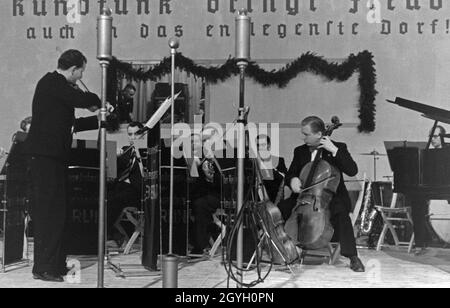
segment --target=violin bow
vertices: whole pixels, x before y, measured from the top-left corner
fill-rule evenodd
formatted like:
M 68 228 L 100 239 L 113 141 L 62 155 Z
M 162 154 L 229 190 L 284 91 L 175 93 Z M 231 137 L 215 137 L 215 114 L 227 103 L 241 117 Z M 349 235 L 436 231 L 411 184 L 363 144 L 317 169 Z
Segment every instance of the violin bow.
M 311 189 L 315 187 L 320 185 L 325 182 L 335 178 L 337 176 L 331 176 L 329 177 L 324 179 L 311 185 L 310 186 L 301 188 L 301 192 L 303 192 Z
M 87 92 L 91 92 L 84 83 L 81 79 L 79 81 L 83 87 L 84 87 Z

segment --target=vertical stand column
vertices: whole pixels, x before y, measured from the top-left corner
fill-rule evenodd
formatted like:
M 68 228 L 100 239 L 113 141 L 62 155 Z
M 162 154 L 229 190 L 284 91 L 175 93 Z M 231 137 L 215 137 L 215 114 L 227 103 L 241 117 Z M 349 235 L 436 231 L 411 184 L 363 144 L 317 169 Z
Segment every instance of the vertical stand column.
M 240 71 L 239 104 L 238 137 L 238 155 L 237 168 L 238 176 L 237 199 L 237 213 L 240 213 L 243 208 L 244 198 L 244 183 L 245 179 L 244 174 L 245 150 L 245 131 L 246 127 L 245 110 L 245 70 L 250 58 L 250 19 L 247 15 L 247 11 L 243 9 L 239 11 L 239 15 L 236 19 L 236 57 Z M 241 287 L 243 282 L 243 274 L 242 270 L 243 266 L 243 225 L 240 223 L 238 230 L 236 249 L 236 257 L 238 272 L 238 283 L 237 287 Z
M 2 256 L 1 254 L 2 259 L 1 270 L 0 272 L 4 273 L 6 268 L 6 262 L 5 258 L 6 252 L 6 233 L 7 219 L 7 215 L 8 207 L 7 209 L 8 197 L 7 189 L 8 187 L 7 183 L 8 177 L 8 158 L 6 158 L 5 169 L 5 175 L 3 179 L 4 181 L 4 185 L 3 198 L 2 198 L 0 211 L 2 214 L 3 221 L 2 240 Z
M 169 253 L 163 257 L 162 273 L 163 275 L 163 288 L 177 288 L 178 284 L 178 257 L 173 252 L 173 208 L 174 186 L 174 129 L 175 103 L 174 99 L 175 93 L 175 60 L 176 50 L 179 46 L 179 41 L 173 38 L 169 40 L 169 45 L 171 49 L 171 145 L 170 168 L 170 186 L 169 209 Z
M 102 72 L 101 91 L 101 101 L 102 105 L 100 111 L 101 118 L 100 125 L 100 163 L 99 198 L 99 207 L 98 242 L 98 275 L 97 288 L 104 288 L 104 268 L 105 246 L 105 225 L 106 227 L 105 219 L 106 183 L 106 116 L 107 110 L 106 106 L 107 92 L 107 73 L 110 61 L 112 58 L 112 22 L 111 11 L 105 8 L 97 20 L 98 41 L 97 50 L 97 59 L 100 60 L 100 64 Z
M 245 151 L 245 126 L 244 109 L 245 69 L 245 65 L 240 65 L 240 82 L 239 105 L 238 135 L 238 151 L 237 170 L 238 176 L 237 199 L 237 213 L 241 213 L 244 203 L 244 185 L 245 177 L 244 173 Z M 239 270 L 237 274 L 239 280 L 239 284 L 242 284 L 243 280 L 243 274 L 241 270 L 243 265 L 243 225 L 242 222 L 239 226 L 237 238 L 236 255 L 237 267 Z
M 105 245 L 105 219 L 106 183 L 106 127 L 104 124 L 106 121 L 106 90 L 107 70 L 110 62 L 105 61 L 101 61 L 100 64 L 102 68 L 102 92 L 101 97 L 102 103 L 102 107 L 100 111 L 101 116 L 100 139 L 100 174 L 99 197 L 99 213 L 98 236 L 98 288 L 103 288 L 104 282 L 104 267 Z
M 376 170 L 376 161 L 378 158 L 376 154 L 374 156 L 374 181 L 377 181 Z

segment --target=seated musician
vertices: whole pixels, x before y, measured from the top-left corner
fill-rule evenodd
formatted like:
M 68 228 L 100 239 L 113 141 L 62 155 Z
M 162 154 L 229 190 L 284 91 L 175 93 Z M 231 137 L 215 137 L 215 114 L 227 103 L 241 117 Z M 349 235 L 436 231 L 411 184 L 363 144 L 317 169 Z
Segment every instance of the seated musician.
M 287 172 L 287 168 L 285 164 L 284 158 L 280 157 L 276 157 L 271 154 L 271 140 L 269 136 L 261 134 L 256 137 L 256 142 L 258 154 L 258 161 L 263 178 L 264 188 L 265 186 L 270 201 L 276 204 L 280 201 L 284 199 L 284 178 Z
M 351 208 L 351 204 L 348 192 L 343 181 L 343 173 L 349 176 L 355 176 L 358 171 L 357 166 L 347 149 L 347 144 L 331 141 L 329 137 L 323 135 L 326 129 L 323 120 L 315 116 L 311 116 L 304 119 L 301 123 L 301 130 L 305 144 L 294 149 L 294 158 L 286 176 L 286 181 L 290 186 L 293 192 L 290 198 L 283 201 L 278 205 L 285 221 L 289 218 L 298 198 L 298 194 L 301 192 L 302 184 L 299 178 L 300 172 L 306 164 L 314 160 L 316 154 L 318 149 L 323 149 L 322 158 L 335 167 L 340 171 L 340 182 L 336 193 L 333 197 L 329 205 L 331 213 L 331 223 L 335 231 L 335 237 L 337 237 L 341 246 L 341 254 L 350 259 L 350 268 L 356 272 L 362 272 L 366 269 L 358 257 L 357 252 L 353 229 L 349 215 Z
M 115 240 L 120 245 L 123 240 L 113 227 L 115 222 L 125 207 L 134 207 L 139 208 L 141 199 L 143 173 L 143 165 L 138 150 L 133 145 L 135 140 L 137 140 L 140 136 L 137 132 L 144 127 L 141 122 L 132 122 L 128 124 L 127 130 L 129 145 L 125 146 L 118 150 L 118 156 L 117 160 L 118 170 L 118 177 L 109 189 L 108 194 L 107 222 L 108 228 L 108 235 L 111 240 Z M 131 232 L 133 230 L 126 230 Z
M 27 117 L 20 122 L 20 128 L 23 133 L 28 133 L 31 125 L 31 116 Z M 6 156 L 7 151 L 4 148 L 0 147 L 0 159 L 1 159 L 5 156 Z M 12 138 L 14 143 L 14 140 L 16 136 L 16 134 L 14 134 Z
M 220 207 L 220 172 L 217 161 L 211 151 L 208 147 L 203 148 L 203 143 L 201 134 L 191 134 L 191 141 L 192 149 L 191 153 L 184 153 L 192 180 L 190 186 L 190 195 L 194 220 L 194 233 L 192 254 L 206 254 L 209 247 L 209 238 L 214 235 L 213 213 Z M 205 136 L 205 144 L 211 136 Z M 204 158 L 202 151 L 204 148 Z
M 443 136 L 446 135 L 446 131 L 444 127 L 440 125 L 439 124 L 436 128 L 434 135 L 433 135 L 431 140 L 431 144 L 434 149 L 440 149 L 449 146 L 449 145 L 445 143 L 444 138 Z
M 135 86 L 131 84 L 127 84 L 120 92 L 118 99 L 116 111 L 118 112 L 118 115 L 120 123 L 128 123 L 132 122 L 132 120 L 133 114 L 132 116 L 134 101 L 134 97 L 136 92 L 136 88 Z

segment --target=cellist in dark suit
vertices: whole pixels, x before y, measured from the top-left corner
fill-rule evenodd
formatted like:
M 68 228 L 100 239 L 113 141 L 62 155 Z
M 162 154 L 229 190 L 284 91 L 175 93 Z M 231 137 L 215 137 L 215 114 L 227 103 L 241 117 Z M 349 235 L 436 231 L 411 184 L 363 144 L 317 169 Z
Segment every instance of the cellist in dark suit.
M 322 159 L 334 166 L 340 171 L 340 180 L 338 188 L 329 205 L 331 214 L 331 223 L 335 231 L 334 236 L 337 237 L 341 245 L 341 254 L 350 259 L 350 266 L 353 271 L 360 272 L 364 272 L 364 267 L 357 255 L 356 243 L 349 214 L 351 210 L 351 201 L 343 180 L 343 173 L 349 176 L 355 176 L 358 171 L 357 166 L 350 154 L 345 143 L 331 141 L 329 137 L 323 135 L 326 129 L 323 120 L 315 116 L 311 116 L 304 119 L 301 124 L 301 130 L 305 144 L 296 148 L 295 147 L 293 160 L 286 176 L 286 182 L 291 188 L 293 192 L 290 198 L 281 202 L 279 206 L 285 221 L 290 217 L 292 211 L 296 204 L 298 196 L 301 190 L 302 184 L 299 178 L 300 173 L 304 166 L 313 161 L 317 153 L 317 149 L 322 148 Z

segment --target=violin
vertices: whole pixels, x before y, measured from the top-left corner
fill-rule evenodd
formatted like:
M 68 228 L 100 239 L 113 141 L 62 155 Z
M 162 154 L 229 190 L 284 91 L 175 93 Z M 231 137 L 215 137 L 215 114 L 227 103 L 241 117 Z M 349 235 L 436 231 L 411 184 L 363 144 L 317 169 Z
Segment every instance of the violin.
M 115 109 L 108 101 L 106 104 L 107 113 L 106 120 L 107 126 L 107 130 L 110 132 L 114 132 L 119 130 L 120 129 L 120 125 L 118 117 L 116 113 L 114 113 Z M 78 91 L 84 93 L 92 93 L 84 83 L 81 79 L 79 80 L 78 80 L 85 90 L 81 89 L 76 83 L 69 83 L 72 87 L 73 88 Z M 98 106 L 93 106 L 87 109 L 90 110 L 88 111 L 94 112 L 98 110 Z
M 261 223 L 270 236 L 271 239 L 286 264 L 291 264 L 297 260 L 299 256 L 296 248 L 293 242 L 284 229 L 284 220 L 278 207 L 270 201 L 266 190 L 263 184 L 260 167 L 257 161 L 255 161 L 255 165 L 258 182 L 258 192 L 262 201 L 257 204 L 256 208 L 260 218 Z M 281 190 L 284 190 L 284 179 L 279 187 L 279 191 L 277 195 L 277 201 L 281 195 Z M 275 259 L 276 255 L 272 255 L 272 259 Z
M 312 250 L 326 247 L 334 234 L 334 230 L 330 222 L 330 212 L 329 205 L 337 189 L 340 182 L 340 172 L 337 168 L 321 158 L 323 149 L 319 148 L 317 152 L 315 159 L 304 166 L 300 174 L 300 180 L 303 186 L 299 195 L 295 206 L 285 226 L 286 233 L 296 242 L 294 243 L 304 249 L 308 249 Z M 335 129 L 342 125 L 337 117 L 332 117 L 332 124 L 328 125 L 323 135 L 330 136 Z

